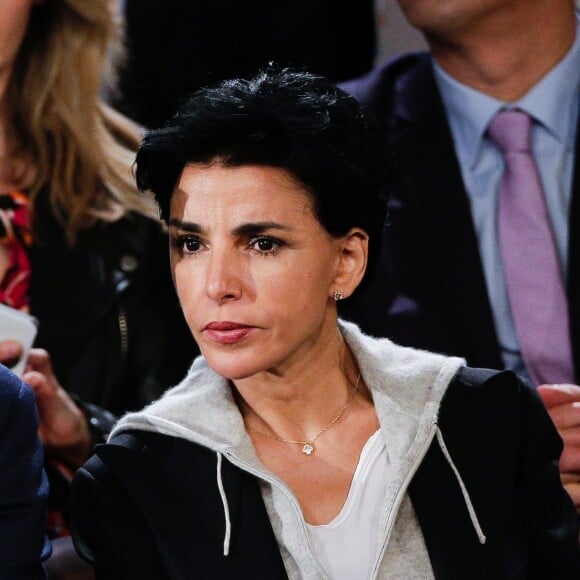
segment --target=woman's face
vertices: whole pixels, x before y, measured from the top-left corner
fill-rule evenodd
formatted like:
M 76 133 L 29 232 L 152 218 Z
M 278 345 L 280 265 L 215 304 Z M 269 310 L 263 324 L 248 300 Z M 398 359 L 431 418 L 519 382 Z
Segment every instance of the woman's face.
M 37 0 L 0 0 L 0 75 L 5 76 L 6 72 L 10 73 L 26 32 L 32 6 L 40 2 Z
M 296 361 L 313 355 L 331 334 L 336 338 L 336 311 L 331 295 L 337 288 L 335 278 L 340 270 L 343 239 L 332 238 L 315 217 L 310 196 L 282 169 L 259 166 L 226 167 L 216 162 L 210 165 L 196 164 L 186 166 L 172 196 L 170 212 L 171 262 L 174 281 L 188 324 L 208 363 L 217 373 L 231 379 L 241 379 L 262 371 L 282 372 Z

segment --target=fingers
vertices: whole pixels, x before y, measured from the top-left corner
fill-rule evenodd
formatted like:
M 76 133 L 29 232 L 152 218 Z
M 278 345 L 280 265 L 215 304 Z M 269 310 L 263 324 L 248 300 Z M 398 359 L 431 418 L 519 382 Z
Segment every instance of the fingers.
M 580 426 L 580 402 L 572 402 L 548 408 L 548 413 L 559 431 Z
M 580 476 L 580 447 L 565 445 L 559 463 L 559 467 L 561 474 L 566 473 L 571 475 Z M 576 482 L 580 484 L 580 481 Z
M 6 340 L 4 341 L 0 341 L 0 363 L 4 364 L 8 368 L 14 367 L 23 355 L 23 348 L 20 342 L 13 340 Z
M 580 402 L 573 402 L 549 408 L 548 412 L 557 429 L 564 442 L 564 447 L 559 465 L 561 472 L 576 472 L 580 473 Z
M 29 353 L 27 363 L 27 370 L 33 370 L 54 377 L 50 355 L 45 349 L 37 348 L 32 348 Z
M 540 385 L 537 390 L 545 405 L 548 408 L 559 405 L 576 401 L 580 401 L 580 386 L 572 384 L 547 384 L 543 385 Z
M 45 371 L 37 370 L 30 370 L 25 373 L 23 378 L 34 390 L 39 413 L 39 435 L 49 456 L 56 457 L 72 466 L 80 466 L 88 457 L 92 443 L 91 436 L 86 417 L 70 396 L 59 384 L 52 371 L 48 354 L 44 350 L 34 354 L 30 367 L 34 366 Z
M 30 385 L 38 396 L 47 396 L 53 394 L 56 390 L 58 384 L 53 372 L 50 356 L 46 350 L 37 348 L 30 349 L 23 380 Z
M 37 371 L 26 371 L 22 378 L 34 391 L 38 405 L 40 406 L 42 402 L 57 395 L 57 385 L 41 372 Z
M 45 375 L 40 372 L 36 371 L 28 371 L 24 373 L 22 378 L 28 385 L 32 387 L 35 392 L 48 388 L 49 383 Z
M 86 418 L 69 394 L 63 389 L 54 373 L 49 353 L 43 349 L 34 348 L 30 350 L 23 379 L 34 391 L 39 413 L 39 435 L 48 454 L 75 467 L 80 466 L 88 457 L 92 442 L 90 432 Z M 15 352 L 8 349 L 15 349 L 14 341 L 0 342 L 0 360 L 3 347 L 5 352 Z M 20 345 L 15 343 L 21 349 Z
M 580 389 L 577 385 L 564 385 L 557 387 L 547 385 L 538 388 L 543 390 L 541 394 L 544 401 L 548 400 L 547 410 L 559 433 L 563 440 L 564 447 L 559 464 L 561 474 L 574 475 L 580 475 L 580 402 L 576 397 Z M 571 482 L 567 478 L 566 483 L 574 486 L 573 491 L 576 495 L 580 481 Z
M 560 435 L 564 441 L 564 445 L 571 446 L 575 446 L 580 448 L 580 427 L 578 426 L 568 428 L 560 430 Z

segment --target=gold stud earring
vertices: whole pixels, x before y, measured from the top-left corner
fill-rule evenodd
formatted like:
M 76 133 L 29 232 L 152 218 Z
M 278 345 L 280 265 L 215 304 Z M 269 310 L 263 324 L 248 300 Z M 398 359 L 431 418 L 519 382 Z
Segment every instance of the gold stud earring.
M 339 290 L 335 290 L 337 291 L 334 291 L 333 296 L 334 300 L 337 301 L 343 300 L 344 298 L 345 297 L 343 292 Z

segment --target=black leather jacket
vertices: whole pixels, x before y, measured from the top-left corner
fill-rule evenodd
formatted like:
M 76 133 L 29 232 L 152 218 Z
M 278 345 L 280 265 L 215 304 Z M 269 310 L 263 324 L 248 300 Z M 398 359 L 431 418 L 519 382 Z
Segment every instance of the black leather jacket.
M 103 442 L 120 414 L 141 408 L 180 380 L 199 351 L 186 325 L 170 276 L 167 236 L 159 223 L 137 214 L 130 214 L 114 223 L 100 223 L 81 234 L 73 247 L 67 243 L 62 227 L 42 202 L 37 206 L 34 222 L 34 244 L 31 250 L 31 313 L 40 320 L 36 345 L 50 352 L 56 376 L 86 414 L 95 444 Z M 70 482 L 52 462 L 46 462 L 50 485 L 49 508 L 66 516 Z M 54 537 L 64 532 L 58 515 L 47 532 Z
M 51 355 L 56 375 L 67 390 L 84 401 L 98 405 L 117 415 L 143 406 L 182 378 L 198 350 L 185 323 L 170 277 L 167 237 L 158 223 L 137 214 L 131 214 L 114 223 L 100 223 L 80 235 L 73 248 L 66 242 L 62 228 L 48 212 L 39 212 L 35 222 L 35 244 L 31 252 L 31 311 L 40 321 L 36 345 L 47 349 Z

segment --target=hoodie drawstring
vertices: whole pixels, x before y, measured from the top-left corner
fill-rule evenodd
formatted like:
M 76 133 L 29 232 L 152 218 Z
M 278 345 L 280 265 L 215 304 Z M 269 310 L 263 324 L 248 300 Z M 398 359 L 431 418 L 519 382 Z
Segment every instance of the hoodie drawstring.
M 468 492 L 459 472 L 452 459 L 445 443 L 441 432 L 437 426 L 436 432 L 437 440 L 441 449 L 457 480 L 463 496 L 471 521 L 479 540 L 480 544 L 486 544 L 486 537 L 484 534 L 479 522 Z
M 231 534 L 231 524 L 228 503 L 223 484 L 221 471 L 222 461 L 222 456 L 218 451 L 217 456 L 217 485 L 224 510 L 225 526 L 225 533 L 223 545 L 223 555 L 228 557 L 229 553 Z

